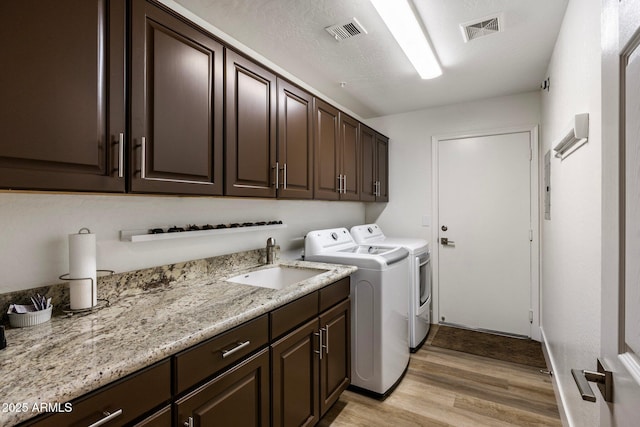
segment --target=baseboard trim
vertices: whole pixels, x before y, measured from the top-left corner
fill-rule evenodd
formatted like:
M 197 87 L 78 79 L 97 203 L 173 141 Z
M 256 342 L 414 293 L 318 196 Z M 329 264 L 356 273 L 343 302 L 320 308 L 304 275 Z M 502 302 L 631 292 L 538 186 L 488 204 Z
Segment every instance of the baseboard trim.
M 574 424 L 571 419 L 565 408 L 566 408 L 565 403 L 566 401 L 564 393 L 558 382 L 556 372 L 557 363 L 555 363 L 555 359 L 548 347 L 546 337 L 543 326 L 540 326 L 541 341 L 543 353 L 546 363 L 550 370 L 554 392 L 559 412 L 564 427 L 574 427 Z

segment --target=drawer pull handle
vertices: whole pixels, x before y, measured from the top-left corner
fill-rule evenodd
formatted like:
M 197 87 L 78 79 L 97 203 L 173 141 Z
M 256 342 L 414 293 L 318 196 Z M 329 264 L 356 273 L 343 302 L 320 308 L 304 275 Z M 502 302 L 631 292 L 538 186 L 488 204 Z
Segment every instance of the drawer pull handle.
M 122 415 L 123 411 L 124 410 L 120 409 L 112 413 L 105 411 L 103 413 L 104 417 L 96 422 L 88 426 L 89 427 L 98 427 L 103 425 L 116 418 L 121 415 Z
M 238 342 L 236 346 L 230 349 L 222 351 L 222 357 L 224 358 L 228 357 L 242 349 L 250 345 L 250 341 L 248 340 L 244 342 Z

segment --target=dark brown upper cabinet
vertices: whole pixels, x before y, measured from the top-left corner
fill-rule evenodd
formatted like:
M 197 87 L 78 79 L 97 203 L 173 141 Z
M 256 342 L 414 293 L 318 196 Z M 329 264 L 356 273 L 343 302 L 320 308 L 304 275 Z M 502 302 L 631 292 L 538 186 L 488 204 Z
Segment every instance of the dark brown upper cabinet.
M 341 112 L 340 115 L 340 170 L 342 182 L 342 189 L 340 196 L 340 200 L 360 200 L 360 147 L 359 122 Z
M 160 7 L 143 0 L 134 0 L 132 7 L 132 97 L 131 124 L 132 136 L 130 170 L 132 192 L 188 194 L 221 195 L 223 191 L 223 47 L 204 32 Z
M 316 199 L 331 200 L 337 200 L 341 197 L 338 190 L 342 188 L 342 181 L 339 170 L 340 141 L 339 122 L 339 110 L 327 103 L 316 98 L 314 104 L 314 123 L 315 127 L 314 146 L 314 160 L 315 164 L 314 173 L 314 196 Z
M 361 153 L 361 184 L 360 201 L 375 201 L 384 202 L 388 201 L 388 138 L 361 124 L 360 129 Z
M 226 53 L 226 135 L 225 144 L 226 166 L 225 194 L 235 196 L 276 197 L 276 177 L 279 172 L 276 166 L 276 111 L 276 75 L 261 66 L 228 49 Z
M 100 0 L 43 2 L 36 0 L 16 0 L 0 2 L 0 51 L 2 55 L 0 70 L 0 176 L 0 188 L 20 189 L 125 192 L 124 164 L 125 116 L 125 0 L 104 1 Z
M 313 97 L 307 92 L 278 77 L 277 82 L 278 104 L 278 148 L 277 153 L 278 177 L 277 197 L 282 198 L 309 199 L 313 198 Z
M 360 159 L 359 122 L 341 112 L 337 109 L 323 101 L 316 99 L 314 110 L 315 120 L 315 198 L 327 200 L 360 200 Z
M 377 192 L 377 181 L 376 170 L 377 166 L 376 159 L 377 150 L 376 141 L 376 132 L 366 126 L 361 124 L 360 128 L 361 148 L 361 184 L 360 201 L 375 201 Z
M 378 133 L 376 133 L 377 159 L 377 183 L 378 181 L 377 190 L 376 201 L 383 202 L 389 202 L 389 183 L 388 164 L 389 142 L 389 138 Z

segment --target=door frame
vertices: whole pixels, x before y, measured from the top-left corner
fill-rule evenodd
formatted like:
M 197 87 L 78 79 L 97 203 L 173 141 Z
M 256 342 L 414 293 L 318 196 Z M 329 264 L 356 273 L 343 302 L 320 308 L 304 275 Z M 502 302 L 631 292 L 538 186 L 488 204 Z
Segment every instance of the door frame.
M 431 159 L 432 179 L 431 193 L 432 197 L 432 225 L 431 236 L 432 246 L 431 250 L 432 272 L 432 302 L 439 301 L 439 254 L 440 246 L 438 242 L 439 231 L 438 227 L 439 221 L 439 153 L 438 146 L 439 142 L 455 139 L 471 138 L 529 132 L 531 147 L 530 187 L 531 218 L 532 238 L 530 256 L 530 297 L 532 314 L 531 331 L 531 339 L 541 342 L 540 319 L 540 223 L 540 208 L 539 135 L 538 124 L 511 127 L 453 133 L 449 134 L 435 135 L 431 137 L 432 153 Z M 433 318 L 439 324 L 439 308 L 437 304 L 432 304 Z

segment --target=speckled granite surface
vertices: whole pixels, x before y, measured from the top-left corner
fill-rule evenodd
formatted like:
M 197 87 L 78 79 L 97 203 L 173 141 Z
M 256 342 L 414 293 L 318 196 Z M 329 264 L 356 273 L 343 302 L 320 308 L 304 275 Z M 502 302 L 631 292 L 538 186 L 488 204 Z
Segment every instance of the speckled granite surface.
M 225 279 L 246 271 L 270 267 L 260 265 L 260 251 L 249 252 L 120 274 L 109 277 L 100 287 L 99 297 L 109 296 L 111 305 L 93 313 L 80 316 L 54 316 L 50 322 L 29 328 L 17 329 L 8 328 L 6 332 L 8 347 L 0 352 L 0 371 L 3 377 L 0 383 L 0 403 L 26 403 L 30 406 L 37 403 L 64 403 L 156 362 L 346 276 L 355 271 L 356 267 L 300 261 L 278 261 L 282 265 L 320 269 L 322 274 L 279 290 L 229 283 Z M 29 412 L 0 411 L 0 426 L 14 425 L 37 414 Z

